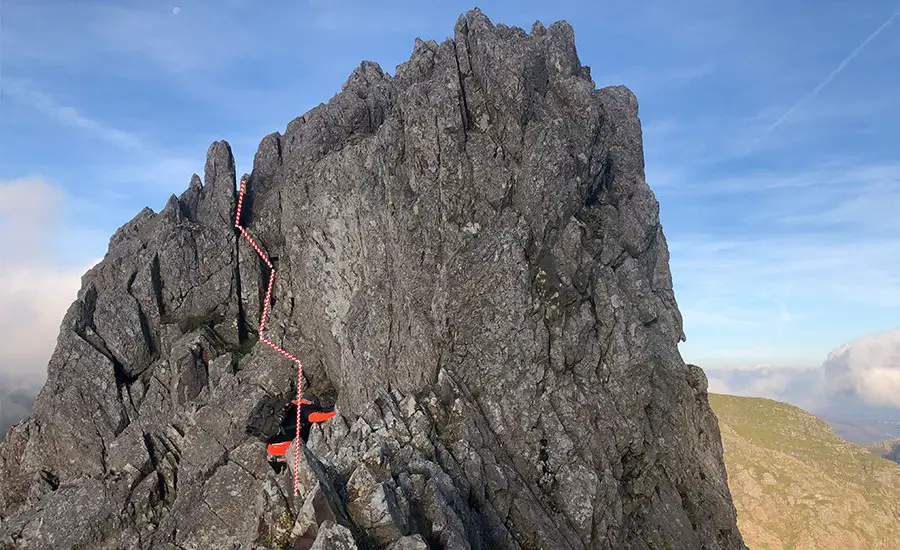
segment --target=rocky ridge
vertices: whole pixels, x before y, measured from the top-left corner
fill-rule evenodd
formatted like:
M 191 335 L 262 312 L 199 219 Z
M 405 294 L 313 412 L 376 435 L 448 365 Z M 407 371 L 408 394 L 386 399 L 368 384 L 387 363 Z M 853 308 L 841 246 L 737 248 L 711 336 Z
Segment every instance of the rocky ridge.
M 598 89 L 577 57 L 572 28 L 564 22 L 525 30 L 496 24 L 476 9 L 458 19 L 453 40 L 415 42 L 413 55 L 390 77 L 375 63 L 362 62 L 335 97 L 263 139 L 254 160 L 243 222 L 264 246 L 278 269 L 268 336 L 304 359 L 307 386 L 338 406 L 339 416 L 314 430 L 304 453 L 302 499 L 292 499 L 289 476 L 275 474 L 265 460 L 264 444 L 247 434 L 247 422 L 260 401 L 293 394 L 293 364 L 255 341 L 267 272 L 233 228 L 236 174 L 229 144 L 216 141 L 208 151 L 203 182 L 196 174 L 183 194 L 171 197 L 161 213 L 145 209 L 113 235 L 106 258 L 84 276 L 82 289 L 67 314 L 32 417 L 11 429 L 0 449 L 0 548 L 390 548 L 395 550 L 429 548 L 743 548 L 726 482 L 718 427 L 707 400 L 703 371 L 683 363 L 676 346 L 683 337 L 656 200 L 644 179 L 641 133 L 636 97 L 623 86 Z

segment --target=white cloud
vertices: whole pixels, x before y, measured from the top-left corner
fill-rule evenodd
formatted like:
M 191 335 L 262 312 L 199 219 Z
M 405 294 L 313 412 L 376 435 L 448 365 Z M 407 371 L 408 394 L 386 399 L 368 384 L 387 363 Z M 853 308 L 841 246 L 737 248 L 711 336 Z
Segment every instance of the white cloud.
M 815 412 L 822 411 L 833 415 L 851 417 L 862 411 L 884 411 L 883 407 L 894 407 L 899 414 L 900 404 L 900 329 L 862 336 L 833 350 L 820 367 L 808 369 L 779 368 L 765 365 L 707 369 L 710 385 L 710 391 L 748 396 L 765 397 L 789 402 Z
M 773 373 L 767 376 L 759 378 L 752 383 L 749 390 L 758 395 L 778 395 L 787 389 L 791 382 L 791 378 L 790 373 L 782 371 Z
M 28 177 L 3 181 L 0 185 L 0 213 L 7 217 L 2 227 L 5 233 L 9 234 L 13 231 L 28 235 L 27 239 L 37 239 L 42 241 L 45 237 L 44 232 L 47 224 L 52 222 L 56 219 L 54 215 L 59 209 L 65 197 L 61 189 L 43 178 L 37 177 Z M 0 254 L 10 254 L 9 246 L 0 248 Z M 13 245 L 21 239 L 11 239 Z
M 60 323 L 66 311 L 75 298 L 80 285 L 80 277 L 90 266 L 61 266 L 55 262 L 50 241 L 60 228 L 58 222 L 65 205 L 65 195 L 57 186 L 42 177 L 29 177 L 12 180 L 0 180 L 0 232 L 5 235 L 16 235 L 14 239 L 8 239 L 0 249 L 0 320 L 0 373 L 4 378 L 42 380 L 45 375 L 47 363 L 54 349 Z
M 5 265 L 0 277 L 0 310 L 4 311 L 0 319 L 0 372 L 13 377 L 32 378 L 42 378 L 45 374 L 45 369 L 54 349 L 61 321 L 66 311 L 75 298 L 80 285 L 80 278 L 89 266 L 78 268 L 61 269 L 48 265 L 29 267 Z
M 855 388 L 856 392 L 868 402 L 878 405 L 891 405 L 900 407 L 900 368 L 895 367 L 873 367 L 859 373 Z
M 710 391 L 717 393 L 722 393 L 752 397 L 761 397 L 797 403 L 807 398 L 812 392 L 813 385 L 809 382 L 818 378 L 820 369 L 780 368 L 767 365 L 741 365 L 733 368 L 709 368 L 707 372 L 711 387 Z M 712 389 L 712 380 L 715 380 L 717 390 Z
M 825 378 L 822 390 L 829 394 L 836 394 L 848 391 L 854 393 L 867 402 L 873 405 L 887 405 L 900 407 L 900 329 L 863 336 L 850 342 L 830 353 L 823 366 Z
M 714 377 L 708 377 L 708 391 L 712 393 L 727 394 L 733 394 L 733 391 L 724 380 Z
M 771 372 L 774 368 L 768 364 L 761 364 L 755 365 L 739 365 L 733 369 L 740 372 Z

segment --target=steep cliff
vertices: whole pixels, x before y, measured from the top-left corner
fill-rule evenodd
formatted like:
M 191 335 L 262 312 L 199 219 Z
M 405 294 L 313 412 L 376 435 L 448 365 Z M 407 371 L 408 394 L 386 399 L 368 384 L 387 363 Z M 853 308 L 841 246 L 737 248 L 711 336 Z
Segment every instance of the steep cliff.
M 278 270 L 270 319 L 273 339 L 303 359 L 308 387 L 337 406 L 338 417 L 314 429 L 305 456 L 302 499 L 292 499 L 289 473 L 276 474 L 265 461 L 264 444 L 246 434 L 247 421 L 262 400 L 293 393 L 294 365 L 257 341 L 256 329 L 268 272 L 233 227 L 236 176 L 230 145 L 221 141 L 210 146 L 203 183 L 198 176 L 158 214 L 146 209 L 113 236 L 105 259 L 84 276 L 82 291 L 68 312 L 32 418 L 12 429 L 0 450 L 0 541 L 30 548 L 310 548 L 448 548 L 743 548 L 727 486 L 717 423 L 708 405 L 704 373 L 683 363 L 676 349 L 683 330 L 674 295 L 657 203 L 644 178 L 641 132 L 636 97 L 624 87 L 597 89 L 576 54 L 572 28 L 564 22 L 524 30 L 493 24 L 477 9 L 458 19 L 453 40 L 416 42 L 412 56 L 389 77 L 375 63 L 362 62 L 335 97 L 262 140 L 249 179 L 243 221 L 264 246 Z

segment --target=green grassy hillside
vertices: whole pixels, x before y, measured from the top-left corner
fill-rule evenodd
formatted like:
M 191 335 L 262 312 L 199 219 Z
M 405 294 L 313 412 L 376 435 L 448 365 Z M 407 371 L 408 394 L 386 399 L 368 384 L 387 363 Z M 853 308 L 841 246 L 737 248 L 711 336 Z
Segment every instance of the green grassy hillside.
M 864 448 L 837 438 L 823 420 L 794 406 L 766 399 L 709 394 L 710 402 L 719 420 L 730 487 L 738 513 L 738 525 L 749 547 L 754 550 L 775 549 L 873 549 L 898 550 L 900 542 L 900 466 L 875 455 Z

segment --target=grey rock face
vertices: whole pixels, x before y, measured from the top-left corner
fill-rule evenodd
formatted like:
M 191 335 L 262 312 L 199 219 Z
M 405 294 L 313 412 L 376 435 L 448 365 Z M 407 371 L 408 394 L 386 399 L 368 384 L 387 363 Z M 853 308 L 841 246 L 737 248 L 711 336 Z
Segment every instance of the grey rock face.
M 113 236 L 107 257 L 84 277 L 82 290 L 67 315 L 32 417 L 12 429 L 0 449 L 0 547 L 183 548 L 743 548 L 726 482 L 718 427 L 707 402 L 705 376 L 684 365 L 675 345 L 683 337 L 656 200 L 644 179 L 641 132 L 635 96 L 623 86 L 598 90 L 576 55 L 572 28 L 565 22 L 525 31 L 493 24 L 476 9 L 458 20 L 453 40 L 416 42 L 412 57 L 390 76 L 368 61 L 355 70 L 338 95 L 262 140 L 249 180 L 243 222 L 265 248 L 278 269 L 268 336 L 305 360 L 306 385 L 337 402 L 339 416 L 314 428 L 301 465 L 303 497 L 294 500 L 289 474 L 277 474 L 266 464 L 264 444 L 246 433 L 247 420 L 265 399 L 293 394 L 293 364 L 255 340 L 268 272 L 233 228 L 235 173 L 230 147 L 221 141 L 210 146 L 203 182 L 198 176 L 158 214 L 146 209 Z
M 428 550 L 428 546 L 422 537 L 418 534 L 405 537 L 399 539 L 390 546 L 387 550 Z
M 357 546 L 351 533 L 348 528 L 327 521 L 319 531 L 311 550 L 357 550 Z

